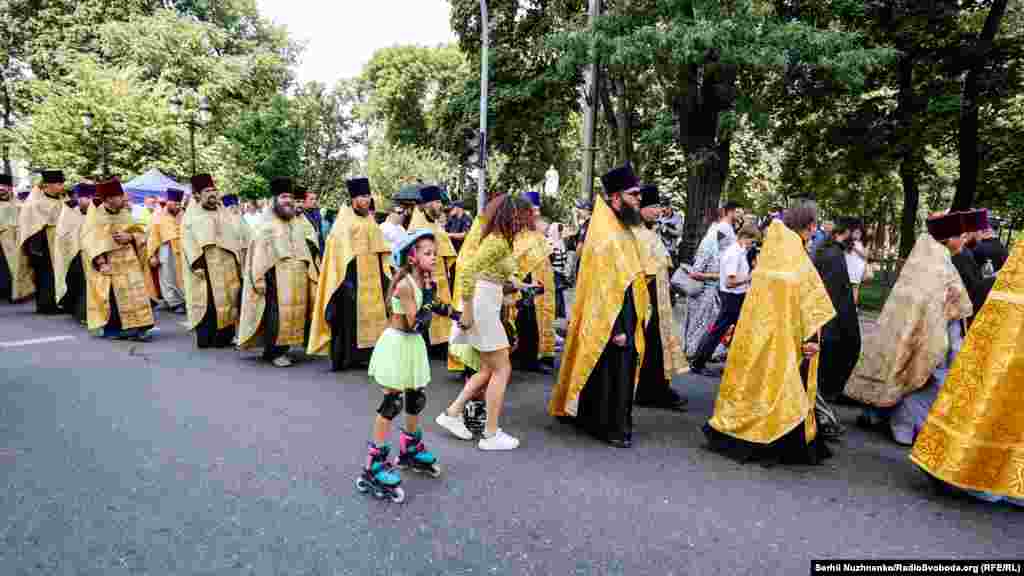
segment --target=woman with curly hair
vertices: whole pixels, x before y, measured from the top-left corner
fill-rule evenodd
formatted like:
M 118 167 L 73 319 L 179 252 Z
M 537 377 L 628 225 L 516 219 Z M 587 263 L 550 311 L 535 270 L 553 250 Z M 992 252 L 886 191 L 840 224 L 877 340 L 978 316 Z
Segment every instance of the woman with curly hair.
M 501 430 L 498 426 L 505 391 L 511 371 L 508 337 L 501 321 L 501 311 L 505 293 L 518 291 L 525 287 L 517 276 L 517 268 L 513 253 L 513 243 L 517 235 L 531 228 L 532 222 L 532 205 L 523 198 L 505 194 L 497 197 L 486 206 L 483 217 L 484 225 L 481 244 L 465 269 L 460 287 L 463 303 L 463 314 L 451 337 L 451 344 L 468 344 L 480 354 L 480 369 L 465 385 L 463 390 L 447 409 L 438 416 L 436 422 L 457 437 L 469 441 L 474 437 L 466 427 L 462 418 L 464 405 L 485 387 L 487 421 L 478 447 L 483 450 L 510 450 L 518 447 L 519 441 Z

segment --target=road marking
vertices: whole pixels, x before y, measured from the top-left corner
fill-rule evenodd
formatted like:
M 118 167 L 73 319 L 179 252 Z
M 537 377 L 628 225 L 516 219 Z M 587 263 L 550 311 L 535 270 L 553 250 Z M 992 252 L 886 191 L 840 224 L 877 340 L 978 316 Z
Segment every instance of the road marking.
M 25 340 L 8 342 L 0 342 L 0 348 L 7 348 L 18 347 L 55 342 L 74 339 L 76 336 L 66 335 L 64 336 L 58 336 Z

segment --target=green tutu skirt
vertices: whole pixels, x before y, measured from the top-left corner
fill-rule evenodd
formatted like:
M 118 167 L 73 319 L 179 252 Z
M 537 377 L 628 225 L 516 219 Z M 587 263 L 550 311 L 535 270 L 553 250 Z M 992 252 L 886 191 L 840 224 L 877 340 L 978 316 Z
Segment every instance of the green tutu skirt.
M 427 386 L 431 377 L 431 369 L 423 337 L 416 333 L 407 333 L 388 327 L 376 342 L 369 364 L 368 375 L 382 387 L 397 390 L 417 389 Z

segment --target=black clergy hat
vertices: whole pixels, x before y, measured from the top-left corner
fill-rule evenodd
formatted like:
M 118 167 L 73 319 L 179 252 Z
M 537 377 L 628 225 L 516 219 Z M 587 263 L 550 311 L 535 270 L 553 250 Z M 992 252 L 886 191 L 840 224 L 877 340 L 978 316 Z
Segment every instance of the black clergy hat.
M 360 177 L 347 180 L 346 185 L 350 198 L 355 198 L 363 196 L 370 196 L 371 192 L 369 179 L 364 177 Z
M 928 232 L 934 239 L 941 242 L 959 236 L 966 231 L 963 226 L 961 213 L 949 213 L 939 216 L 931 217 L 926 220 L 926 224 Z
M 42 182 L 45 184 L 61 184 L 65 182 L 65 178 L 63 172 L 60 170 L 41 170 Z
M 652 206 L 660 205 L 660 195 L 657 186 L 649 184 L 641 187 L 641 196 L 640 207 L 642 208 Z
M 13 176 L 9 174 L 0 174 L 0 186 L 6 186 L 13 187 L 14 183 L 13 182 Z
M 117 177 L 112 178 L 112 179 L 98 183 L 96 189 L 97 198 L 104 199 L 125 194 L 120 181 Z
M 205 173 L 192 176 L 191 181 L 192 193 L 196 195 L 209 188 L 216 188 L 212 175 Z
M 419 191 L 420 195 L 420 203 L 427 203 L 435 201 L 439 201 L 442 199 L 441 190 L 437 185 L 426 185 L 421 187 Z
M 292 194 L 294 190 L 293 182 L 292 179 L 283 177 L 273 179 L 270 184 L 270 191 L 273 196 L 278 196 L 284 194 Z
M 628 162 L 622 166 L 614 169 L 610 171 L 601 178 L 602 184 L 606 193 L 611 194 L 635 188 L 639 185 L 639 181 L 634 172 L 631 163 Z
M 96 194 L 96 185 L 91 183 L 83 182 L 76 185 L 73 189 L 74 194 L 79 198 L 93 198 Z

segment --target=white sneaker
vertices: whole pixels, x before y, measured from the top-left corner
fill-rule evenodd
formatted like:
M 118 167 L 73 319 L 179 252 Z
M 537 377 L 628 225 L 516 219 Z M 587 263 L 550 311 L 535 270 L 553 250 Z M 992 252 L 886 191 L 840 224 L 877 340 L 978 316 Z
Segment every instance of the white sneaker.
M 456 418 L 449 416 L 446 412 L 442 412 L 435 420 L 437 424 L 458 438 L 464 440 L 472 440 L 474 435 L 468 429 L 461 418 Z
M 290 367 L 293 363 L 291 359 L 287 355 L 283 355 L 273 359 L 272 363 L 275 367 L 282 368 Z
M 493 437 L 483 437 L 478 443 L 478 448 L 482 450 L 492 451 L 505 450 L 513 450 L 519 446 L 519 440 L 507 434 L 499 428 Z

